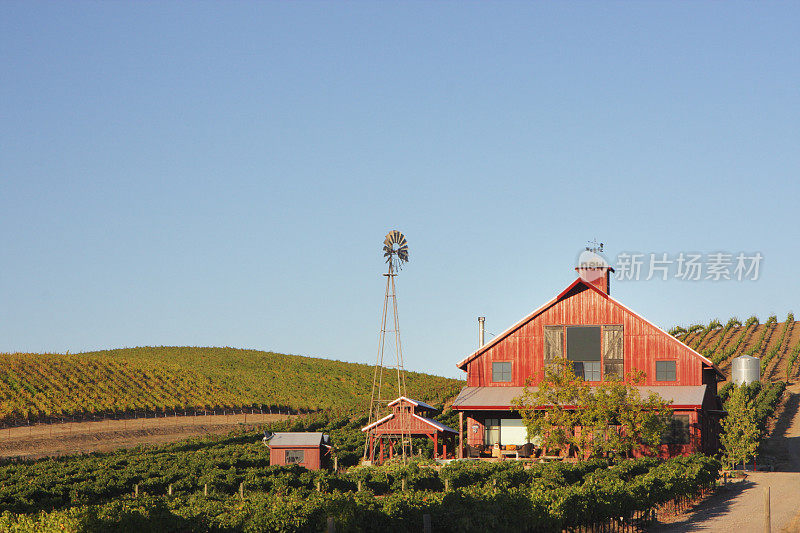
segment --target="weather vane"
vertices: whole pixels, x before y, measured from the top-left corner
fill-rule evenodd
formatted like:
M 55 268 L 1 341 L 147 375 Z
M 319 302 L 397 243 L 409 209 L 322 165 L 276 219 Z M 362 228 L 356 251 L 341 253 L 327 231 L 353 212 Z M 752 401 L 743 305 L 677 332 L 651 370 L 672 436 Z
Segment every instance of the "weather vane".
M 587 245 L 584 250 L 595 253 L 599 253 L 603 252 L 604 245 L 602 242 L 598 243 L 596 239 L 590 240 L 592 241 L 587 241 Z

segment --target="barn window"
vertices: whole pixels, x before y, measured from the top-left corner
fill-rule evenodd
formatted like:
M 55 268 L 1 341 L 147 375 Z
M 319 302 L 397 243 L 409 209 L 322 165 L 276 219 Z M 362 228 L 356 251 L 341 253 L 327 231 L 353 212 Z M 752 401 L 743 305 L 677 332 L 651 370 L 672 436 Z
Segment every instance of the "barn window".
M 673 415 L 661 439 L 661 444 L 668 444 L 685 445 L 689 444 L 690 436 L 690 426 L 689 415 Z
M 497 419 L 490 418 L 485 420 L 484 427 L 484 444 L 488 446 L 500 443 L 500 421 L 501 420 Z
M 624 348 L 623 325 L 603 325 L 603 379 L 608 379 L 615 378 L 622 379 L 624 376 Z
M 582 361 L 573 361 L 573 369 L 576 376 L 581 377 L 586 381 L 601 381 L 601 375 L 600 362 Z
M 567 359 L 573 362 L 573 367 L 576 375 L 587 381 L 601 381 L 601 326 L 567 326 L 566 331 L 566 337 Z
M 285 450 L 285 463 L 287 464 L 304 463 L 305 460 L 304 455 L 304 450 Z
M 512 377 L 511 373 L 512 369 L 512 362 L 492 362 L 492 382 L 512 382 Z
M 676 381 L 676 361 L 672 360 L 666 361 L 656 361 L 656 381 Z

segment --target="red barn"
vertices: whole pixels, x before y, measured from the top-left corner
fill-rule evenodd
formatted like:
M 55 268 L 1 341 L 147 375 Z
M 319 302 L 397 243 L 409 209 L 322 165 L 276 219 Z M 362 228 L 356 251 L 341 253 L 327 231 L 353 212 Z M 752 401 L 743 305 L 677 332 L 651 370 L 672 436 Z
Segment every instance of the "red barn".
M 273 434 L 269 437 L 265 437 L 265 442 L 270 450 L 270 465 L 284 465 L 297 464 L 311 470 L 318 470 L 323 467 L 330 453 L 331 447 L 328 442 L 328 436 L 318 432 L 279 432 Z
M 527 378 L 531 377 L 534 384 L 542 380 L 545 362 L 561 357 L 572 361 L 574 370 L 592 385 L 611 376 L 623 377 L 635 369 L 646 372 L 646 380 L 640 388 L 642 392 L 653 391 L 672 403 L 673 423 L 660 452 L 669 455 L 692 453 L 696 451 L 715 452 L 718 446 L 718 422 L 723 413 L 717 394 L 717 380 L 724 380 L 722 373 L 711 361 L 609 296 L 612 268 L 594 267 L 583 270 L 582 275 L 554 298 L 460 361 L 457 366 L 467 373 L 467 383 L 452 406 L 467 418 L 466 445 L 479 448 L 496 445 L 521 445 L 527 442 L 526 430 L 518 413 L 512 411 L 511 400 L 521 394 Z

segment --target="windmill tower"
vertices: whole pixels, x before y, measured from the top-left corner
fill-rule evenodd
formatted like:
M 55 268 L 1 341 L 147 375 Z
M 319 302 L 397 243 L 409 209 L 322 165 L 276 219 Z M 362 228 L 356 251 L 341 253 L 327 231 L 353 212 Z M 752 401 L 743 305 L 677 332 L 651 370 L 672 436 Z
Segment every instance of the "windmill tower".
M 383 304 L 381 324 L 379 334 L 379 344 L 373 380 L 368 420 L 368 424 L 378 421 L 387 413 L 387 404 L 394 399 L 406 396 L 405 376 L 399 325 L 395 281 L 398 272 L 408 260 L 408 244 L 403 234 L 397 230 L 392 230 L 386 235 L 383 245 L 384 256 L 388 267 L 388 272 L 382 275 L 386 277 L 385 296 Z M 407 451 L 410 453 L 411 440 L 408 427 L 401 427 L 398 436 L 384 436 L 399 441 L 401 459 L 405 462 Z M 375 449 L 381 437 L 376 438 L 375 429 L 367 433 L 364 449 L 364 460 L 375 456 Z M 394 346 L 394 357 L 387 353 L 387 341 Z M 390 382 L 393 376 L 396 380 L 396 387 Z

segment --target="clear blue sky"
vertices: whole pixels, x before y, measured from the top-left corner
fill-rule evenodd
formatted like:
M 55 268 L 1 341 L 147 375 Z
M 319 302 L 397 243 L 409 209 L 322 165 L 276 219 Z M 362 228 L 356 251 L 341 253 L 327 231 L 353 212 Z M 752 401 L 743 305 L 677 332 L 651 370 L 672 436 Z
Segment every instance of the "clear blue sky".
M 398 279 L 400 314 L 407 368 L 460 377 L 454 364 L 476 346 L 476 316 L 486 315 L 488 332 L 498 333 L 572 282 L 576 255 L 588 239 L 602 240 L 611 259 L 619 252 L 762 252 L 761 279 L 747 282 L 628 281 L 615 283 L 612 295 L 661 326 L 774 313 L 782 320 L 798 301 L 798 209 L 800 162 L 800 9 L 796 3 L 592 2 L 580 3 L 316 2 L 310 3 L 2 2 L 0 12 L 0 351 L 67 351 L 145 345 L 202 345 L 249 347 L 362 362 L 374 362 L 383 289 L 381 243 L 385 233 L 397 227 L 410 239 L 411 262 Z

